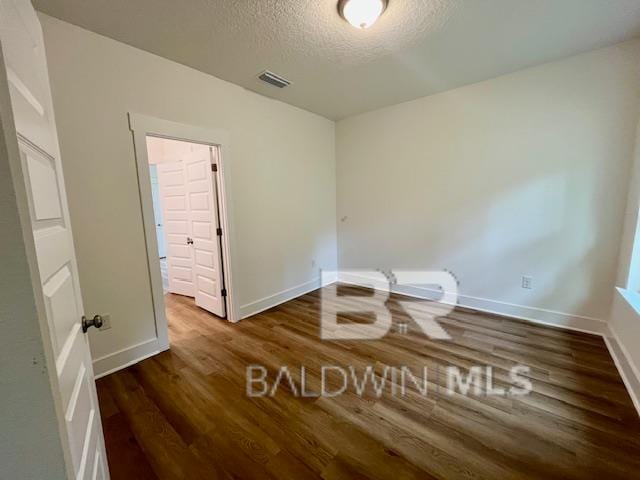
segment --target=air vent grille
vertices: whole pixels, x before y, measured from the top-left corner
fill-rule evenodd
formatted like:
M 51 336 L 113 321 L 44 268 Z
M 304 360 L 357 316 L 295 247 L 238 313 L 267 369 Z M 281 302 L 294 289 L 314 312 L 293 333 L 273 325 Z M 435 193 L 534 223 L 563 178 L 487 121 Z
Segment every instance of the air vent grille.
M 292 83 L 277 74 L 269 71 L 265 71 L 257 77 L 262 81 L 279 88 L 284 88 Z

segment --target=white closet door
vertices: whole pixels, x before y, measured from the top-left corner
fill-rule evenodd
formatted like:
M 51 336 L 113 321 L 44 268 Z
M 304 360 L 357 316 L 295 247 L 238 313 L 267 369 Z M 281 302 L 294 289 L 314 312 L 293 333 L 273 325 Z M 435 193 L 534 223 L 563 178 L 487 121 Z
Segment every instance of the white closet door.
M 225 301 L 223 294 L 223 282 L 220 237 L 217 199 L 212 169 L 216 161 L 217 149 L 204 145 L 191 144 L 191 153 L 185 163 L 185 175 L 189 200 L 190 228 L 193 240 L 194 271 L 195 277 L 195 301 L 197 305 L 221 317 L 226 316 Z
M 194 273 L 193 265 L 194 261 L 193 249 L 191 241 L 191 229 L 188 199 L 185 176 L 185 165 L 183 160 L 157 164 L 159 186 L 164 220 L 164 226 L 166 237 L 166 255 L 168 274 L 169 292 L 193 297 L 195 296 Z
M 30 216 L 30 226 L 33 232 L 41 291 L 44 299 L 49 338 L 55 359 L 55 372 L 57 380 L 53 391 L 64 411 L 63 438 L 68 466 L 76 479 L 109 479 L 100 415 L 88 342 L 81 326 L 81 318 L 84 313 L 60 157 L 41 28 L 37 15 L 29 0 L 0 0 L 0 37 L 10 90 L 10 95 L 17 132 Z

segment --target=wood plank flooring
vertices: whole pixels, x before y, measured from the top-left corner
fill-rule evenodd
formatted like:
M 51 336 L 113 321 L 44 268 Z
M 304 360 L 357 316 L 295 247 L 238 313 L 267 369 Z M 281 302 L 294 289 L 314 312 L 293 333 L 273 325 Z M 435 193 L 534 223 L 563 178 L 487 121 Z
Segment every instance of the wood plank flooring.
M 169 294 L 166 299 L 172 349 L 97 381 L 110 470 L 113 479 L 395 479 L 640 479 L 640 421 L 601 337 L 571 332 L 476 312 L 457 310 L 440 321 L 453 340 L 435 342 L 416 330 L 393 296 L 389 302 L 395 322 L 409 322 L 408 334 L 394 329 L 382 340 L 329 342 L 319 340 L 319 290 L 233 325 L 196 308 L 191 299 Z M 307 369 L 308 390 L 318 390 L 321 365 L 365 367 L 372 364 L 380 375 L 385 366 L 406 366 L 416 373 L 429 366 L 429 388 L 426 398 L 412 384 L 404 396 L 394 394 L 389 384 L 379 399 L 372 390 L 358 396 L 352 387 L 338 397 L 302 398 L 293 394 L 299 383 L 287 387 L 284 381 L 273 397 L 251 398 L 246 393 L 246 366 L 253 364 L 265 365 L 272 385 L 279 367 L 287 365 L 298 383 L 301 365 Z M 454 364 L 464 372 L 474 364 L 492 365 L 497 386 L 509 385 L 508 368 L 519 363 L 529 366 L 533 391 L 526 396 L 449 395 L 444 387 L 445 378 L 430 373 Z M 362 288 L 340 287 L 345 293 L 367 295 Z M 348 320 L 366 321 L 354 314 Z

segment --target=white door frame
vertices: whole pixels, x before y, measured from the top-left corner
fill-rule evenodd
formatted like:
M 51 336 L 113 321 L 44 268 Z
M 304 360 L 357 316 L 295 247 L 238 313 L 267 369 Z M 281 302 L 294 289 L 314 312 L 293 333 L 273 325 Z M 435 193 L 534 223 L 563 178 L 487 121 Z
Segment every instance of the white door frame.
M 229 134 L 224 131 L 187 125 L 130 112 L 129 117 L 129 125 L 133 135 L 144 230 L 150 281 L 156 327 L 156 333 L 161 349 L 169 347 L 168 330 L 159 260 L 152 201 L 146 136 L 153 136 L 215 146 L 219 148 L 218 173 L 214 178 L 217 186 L 221 226 L 223 230 L 222 240 L 223 274 L 227 294 L 226 301 L 228 322 L 236 322 L 240 320 L 237 289 L 233 279 L 232 247 L 234 235 L 232 221 L 230 185 L 231 171 Z

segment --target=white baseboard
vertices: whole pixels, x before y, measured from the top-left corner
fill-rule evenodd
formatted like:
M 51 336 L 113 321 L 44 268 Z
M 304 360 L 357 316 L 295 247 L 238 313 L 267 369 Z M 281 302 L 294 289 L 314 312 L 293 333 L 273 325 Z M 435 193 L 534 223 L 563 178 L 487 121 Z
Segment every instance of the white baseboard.
M 93 365 L 94 375 L 96 379 L 100 378 L 132 365 L 163 351 L 168 349 L 168 347 L 162 347 L 157 338 L 155 338 L 121 350 L 94 360 Z
M 462 295 L 458 295 L 458 306 L 493 314 L 502 315 L 535 323 L 550 326 L 592 334 L 603 335 L 606 330 L 607 322 L 601 319 L 528 306 L 520 305 L 477 297 Z M 436 300 L 442 296 L 442 291 L 430 288 L 392 284 L 391 292 L 421 299 Z M 363 286 L 370 286 L 375 285 L 376 280 L 368 279 L 364 276 L 351 275 L 345 276 L 340 274 L 339 282 Z
M 633 362 L 626 348 L 619 338 L 614 329 L 609 325 L 606 332 L 603 337 L 616 366 L 620 374 L 635 407 L 640 416 L 640 370 Z
M 324 278 L 319 277 L 310 281 L 304 283 L 250 303 L 240 307 L 240 315 L 241 319 L 247 318 L 305 294 L 327 285 L 335 283 L 336 279 L 334 275 L 329 278 Z

